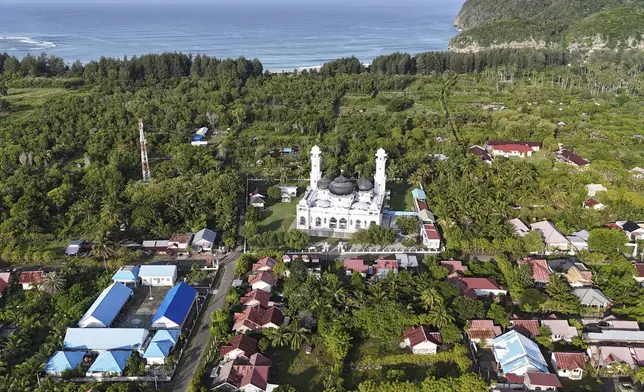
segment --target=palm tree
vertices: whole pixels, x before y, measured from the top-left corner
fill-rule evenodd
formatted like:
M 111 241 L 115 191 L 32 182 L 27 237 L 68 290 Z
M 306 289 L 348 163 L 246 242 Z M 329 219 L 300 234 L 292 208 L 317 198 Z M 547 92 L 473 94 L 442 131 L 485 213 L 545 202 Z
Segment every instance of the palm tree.
M 66 284 L 66 280 L 63 275 L 59 272 L 51 272 L 45 276 L 40 284 L 42 290 L 50 294 L 54 294 L 59 292 L 64 289 Z
M 286 346 L 288 342 L 288 338 L 287 331 L 283 328 L 278 328 L 276 329 L 267 329 L 265 333 L 270 342 L 273 347 L 281 347 Z
M 107 230 L 99 230 L 94 239 L 93 240 L 93 251 L 95 256 L 102 259 L 104 267 L 107 271 L 107 264 L 106 262 L 107 258 L 114 254 L 114 249 L 112 241 L 109 238 Z
M 306 342 L 310 341 L 309 335 L 310 331 L 305 328 L 300 328 L 294 323 L 293 323 L 286 334 L 289 345 L 292 350 L 297 350 Z
M 443 299 L 442 297 L 435 288 L 428 288 L 421 293 L 421 301 L 424 307 L 428 310 L 437 306 L 443 306 Z
M 453 317 L 447 313 L 447 309 L 443 306 L 435 306 L 432 310 L 428 312 L 427 321 L 432 325 L 440 329 L 448 325 L 453 322 Z

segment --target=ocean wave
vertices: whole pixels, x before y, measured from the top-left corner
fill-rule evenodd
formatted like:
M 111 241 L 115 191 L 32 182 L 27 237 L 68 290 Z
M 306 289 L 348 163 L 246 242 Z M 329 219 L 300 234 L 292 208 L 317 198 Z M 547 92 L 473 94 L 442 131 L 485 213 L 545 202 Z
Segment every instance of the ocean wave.
M 5 41 L 15 43 L 21 43 L 27 45 L 29 45 L 28 50 L 39 50 L 48 48 L 52 48 L 57 47 L 55 43 L 50 41 L 38 40 L 34 38 L 29 37 L 7 36 L 0 36 L 0 41 Z

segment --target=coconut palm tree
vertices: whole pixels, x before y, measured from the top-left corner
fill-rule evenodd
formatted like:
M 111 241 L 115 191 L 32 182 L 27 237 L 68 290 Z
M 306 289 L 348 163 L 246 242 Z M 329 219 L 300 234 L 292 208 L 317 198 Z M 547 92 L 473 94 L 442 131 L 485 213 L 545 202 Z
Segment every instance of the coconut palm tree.
M 54 271 L 50 273 L 45 276 L 40 284 L 40 288 L 44 291 L 50 294 L 54 294 L 59 292 L 64 289 L 66 284 L 66 280 L 63 275 L 59 272 Z
M 431 287 L 421 292 L 421 301 L 424 307 L 428 310 L 433 308 L 437 306 L 443 306 L 443 299 L 442 297 L 435 288 Z
M 427 319 L 428 323 L 438 328 L 442 328 L 449 324 L 453 322 L 453 316 L 449 315 L 446 308 L 442 306 L 436 306 L 428 312 Z
M 288 340 L 288 331 L 284 328 L 279 328 L 275 329 L 269 329 L 265 330 L 265 334 L 271 343 L 272 347 L 282 347 L 287 345 L 289 341 Z
M 109 238 L 107 230 L 99 230 L 93 240 L 93 252 L 96 257 L 102 259 L 104 267 L 107 271 L 107 259 L 114 254 L 114 246 L 112 242 Z
M 295 351 L 299 349 L 304 343 L 311 341 L 309 336 L 310 332 L 307 328 L 299 328 L 294 322 L 288 329 L 286 336 L 289 343 L 290 348 Z

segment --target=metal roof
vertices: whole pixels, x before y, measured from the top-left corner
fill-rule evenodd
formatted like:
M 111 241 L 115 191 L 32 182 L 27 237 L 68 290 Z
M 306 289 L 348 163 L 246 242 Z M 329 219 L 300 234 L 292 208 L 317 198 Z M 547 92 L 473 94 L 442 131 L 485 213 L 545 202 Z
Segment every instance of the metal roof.
M 589 340 L 594 341 L 634 342 L 644 342 L 644 331 L 620 330 L 604 330 L 598 333 L 594 332 L 590 332 L 583 335 Z
M 504 373 L 511 373 L 520 368 L 526 366 L 530 366 L 542 372 L 548 373 L 548 365 L 537 344 L 516 331 L 512 330 L 492 340 L 493 345 L 492 349 L 495 357 L 502 367 Z
M 100 353 L 94 362 L 88 370 L 88 373 L 96 372 L 117 373 L 122 373 L 124 369 L 131 352 L 127 351 L 105 351 Z
M 427 199 L 426 194 L 423 189 L 416 188 L 412 190 L 412 196 L 416 199 L 423 199 L 423 200 Z
M 65 335 L 64 342 L 64 348 L 71 350 L 80 350 L 84 351 L 91 350 L 139 350 L 143 345 L 148 335 L 148 330 L 144 329 L 130 328 L 103 328 L 99 329 L 89 328 L 68 328 Z
M 152 339 L 143 356 L 143 358 L 166 358 L 169 354 L 173 347 L 176 343 L 178 339 L 179 334 L 180 330 L 159 330 Z
M 77 367 L 83 360 L 85 353 L 83 352 L 61 351 L 56 351 L 49 359 L 45 366 L 45 372 L 61 372 L 69 369 L 73 369 Z
M 194 235 L 192 243 L 195 244 L 200 245 L 200 242 L 203 241 L 211 243 L 211 244 L 215 242 L 216 237 L 216 233 L 208 228 L 204 228 L 196 233 Z
M 176 265 L 142 265 L 139 271 L 139 277 L 143 278 L 146 277 L 172 277 L 176 275 L 177 267 Z
M 93 318 L 102 323 L 104 327 L 108 327 L 116 317 L 124 305 L 133 293 L 131 289 L 122 284 L 117 282 L 107 287 L 99 296 L 80 320 L 78 324 L 80 327 L 85 322 L 92 318 Z
M 153 324 L 164 317 L 173 322 L 180 327 L 185 320 L 197 295 L 197 291 L 186 283 L 180 282 L 169 290 L 154 316 L 152 320 Z
M 113 275 L 112 280 L 115 281 L 121 281 L 134 282 L 138 279 L 140 267 L 138 266 L 123 266 Z

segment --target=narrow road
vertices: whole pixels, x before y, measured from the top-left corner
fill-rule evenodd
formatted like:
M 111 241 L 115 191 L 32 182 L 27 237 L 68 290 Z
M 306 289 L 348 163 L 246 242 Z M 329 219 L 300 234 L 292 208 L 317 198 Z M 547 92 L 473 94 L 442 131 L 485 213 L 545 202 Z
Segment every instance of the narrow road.
M 166 385 L 165 390 L 176 392 L 186 392 L 195 374 L 205 350 L 209 337 L 209 326 L 212 313 L 216 310 L 224 308 L 226 294 L 232 283 L 235 264 L 240 254 L 238 251 L 232 251 L 220 260 L 220 266 L 223 270 L 221 279 L 217 287 L 218 291 L 215 295 L 209 306 L 204 312 L 200 325 L 196 326 L 188 347 L 184 352 L 174 377 L 172 381 Z

